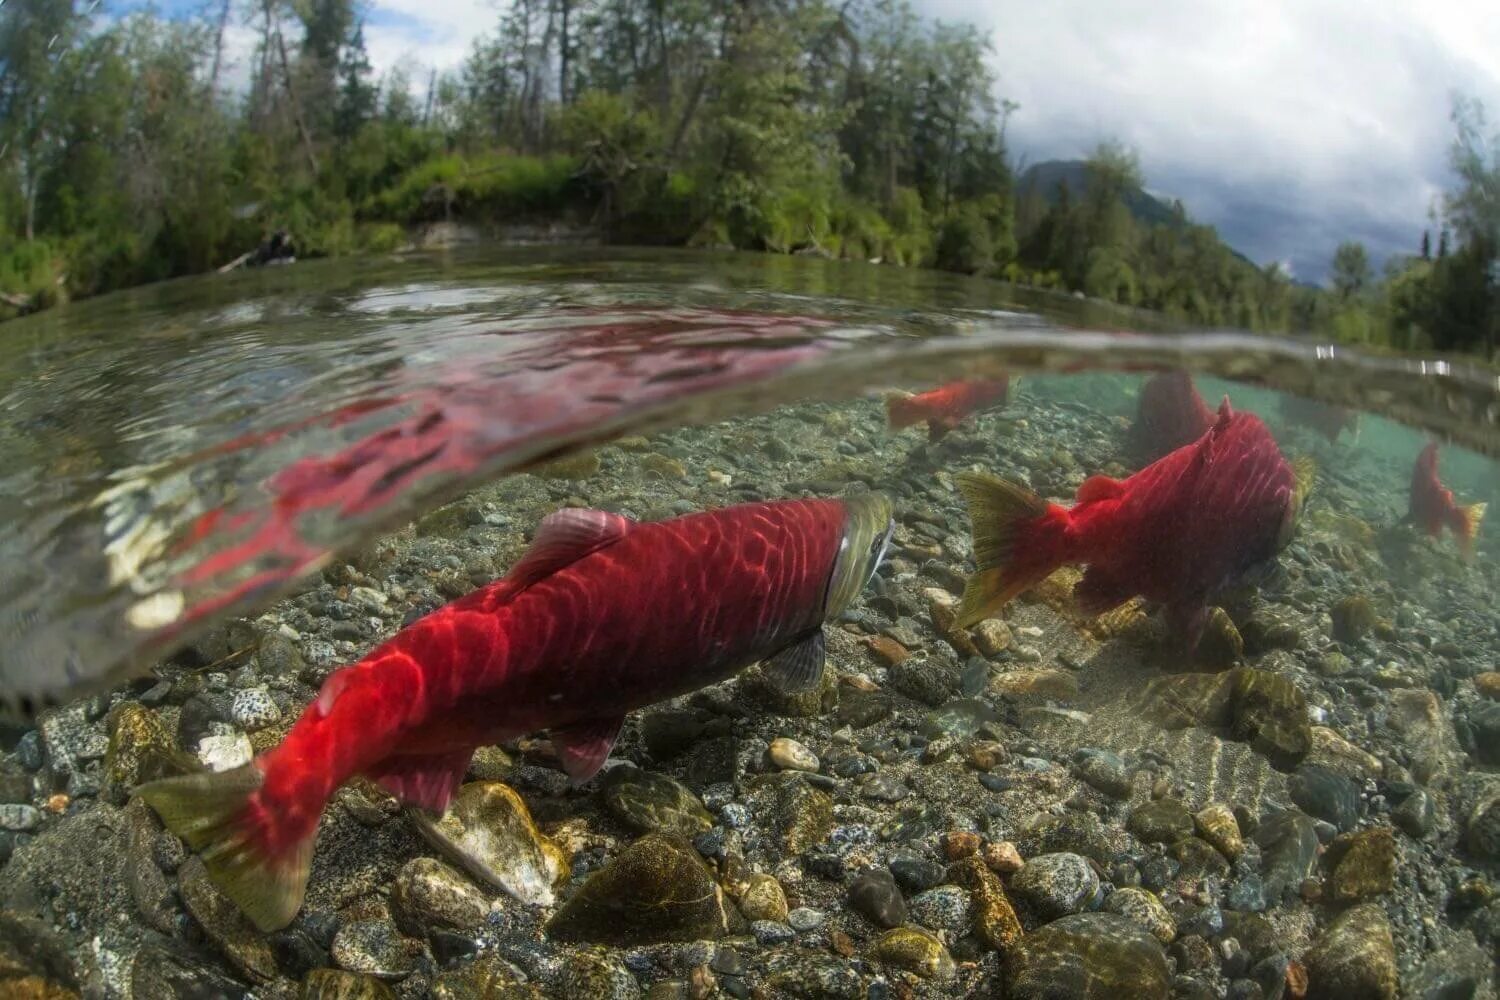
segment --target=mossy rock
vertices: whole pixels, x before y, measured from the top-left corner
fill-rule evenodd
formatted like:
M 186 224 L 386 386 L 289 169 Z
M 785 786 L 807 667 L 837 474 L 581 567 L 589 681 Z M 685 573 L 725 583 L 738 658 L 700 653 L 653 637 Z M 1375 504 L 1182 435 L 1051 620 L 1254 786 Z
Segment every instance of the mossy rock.
M 1120 1000 L 1123 996 L 1138 1000 L 1165 1000 L 1169 995 L 1171 978 L 1162 945 L 1152 934 L 1127 917 L 1111 914 L 1089 913 L 1062 917 L 1030 933 L 1007 957 L 1008 1000 L 1050 1000 L 1059 996 L 1077 1000 Z
M 565 902 L 547 924 L 546 933 L 555 939 L 625 946 L 714 939 L 728 932 L 729 924 L 723 896 L 708 867 L 686 839 L 677 834 L 653 833 L 638 839 L 593 875 Z

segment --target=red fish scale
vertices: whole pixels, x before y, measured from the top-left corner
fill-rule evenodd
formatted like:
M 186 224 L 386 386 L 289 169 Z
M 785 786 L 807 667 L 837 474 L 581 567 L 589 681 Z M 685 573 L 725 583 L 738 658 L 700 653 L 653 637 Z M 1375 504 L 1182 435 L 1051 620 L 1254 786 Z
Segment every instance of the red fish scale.
M 822 624 L 827 587 L 844 535 L 845 509 L 836 499 L 747 504 L 656 523 L 635 524 L 619 541 L 576 561 L 521 591 L 502 579 L 421 619 L 329 682 L 334 695 L 326 717 L 318 700 L 308 707 L 280 746 L 259 760 L 265 781 L 252 802 L 264 848 L 274 856 L 313 832 L 324 802 L 341 783 L 393 754 L 434 753 L 472 748 L 536 730 L 622 717 L 626 712 L 715 682 L 799 639 Z
M 1438 445 L 1430 441 L 1419 455 L 1414 466 L 1410 492 L 1409 513 L 1412 520 L 1421 531 L 1434 537 L 1440 534 L 1444 525 L 1452 522 L 1458 510 L 1454 501 L 1452 491 L 1442 486 L 1437 469 Z
M 1070 539 L 1075 559 L 1091 563 L 1080 596 L 1123 600 L 1135 594 L 1177 606 L 1201 605 L 1213 590 L 1274 554 L 1278 536 L 1291 513 L 1295 476 L 1264 424 L 1251 413 L 1238 413 L 1194 444 L 1182 447 L 1125 480 L 1120 497 L 1079 503 L 1071 511 Z

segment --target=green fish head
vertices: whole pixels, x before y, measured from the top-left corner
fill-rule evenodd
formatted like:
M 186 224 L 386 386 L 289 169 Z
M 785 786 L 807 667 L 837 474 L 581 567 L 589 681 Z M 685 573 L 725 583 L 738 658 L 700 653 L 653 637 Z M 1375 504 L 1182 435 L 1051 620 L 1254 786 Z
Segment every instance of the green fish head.
M 891 501 L 884 495 L 877 493 L 862 493 L 844 498 L 846 516 L 842 541 L 830 581 L 825 606 L 825 620 L 835 617 L 850 606 L 877 570 L 889 549 L 894 530 Z

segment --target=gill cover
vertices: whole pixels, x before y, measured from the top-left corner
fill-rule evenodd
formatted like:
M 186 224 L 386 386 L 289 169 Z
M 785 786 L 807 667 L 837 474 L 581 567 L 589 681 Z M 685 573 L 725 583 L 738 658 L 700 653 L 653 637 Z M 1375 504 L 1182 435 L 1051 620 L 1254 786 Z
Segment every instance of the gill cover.
M 848 608 L 875 572 L 888 550 L 894 530 L 891 503 L 887 497 L 878 493 L 861 493 L 843 499 L 846 514 L 842 540 L 829 583 L 823 616 L 830 619 Z

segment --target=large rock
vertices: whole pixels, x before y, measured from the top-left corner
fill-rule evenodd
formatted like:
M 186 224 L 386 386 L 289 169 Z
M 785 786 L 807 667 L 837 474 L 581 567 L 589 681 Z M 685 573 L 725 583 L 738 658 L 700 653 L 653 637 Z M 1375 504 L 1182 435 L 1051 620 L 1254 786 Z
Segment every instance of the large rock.
M 322 968 L 310 971 L 303 981 L 300 1000 L 396 1000 L 393 991 L 379 980 L 368 976 L 341 970 Z
M 148 944 L 135 953 L 129 968 L 129 985 L 132 996 L 141 1000 L 200 1000 L 210 997 L 220 1000 L 241 1000 L 249 995 L 247 988 L 210 963 L 188 946 L 169 939 L 163 939 L 158 943 Z M 333 1000 L 333 994 L 314 995 L 314 1000 Z M 337 1000 L 361 1000 L 353 995 L 345 995 Z M 4 987 L 0 985 L 0 995 L 4 995 Z
M 172 888 L 155 861 L 155 850 L 162 828 L 155 815 L 141 799 L 132 799 L 124 811 L 127 849 L 126 871 L 129 887 L 137 909 L 149 925 L 165 934 L 172 934 L 176 928 L 177 908 Z
M 637 833 L 674 833 L 690 838 L 713 827 L 713 819 L 696 795 L 682 784 L 669 777 L 628 766 L 612 768 L 604 781 L 604 801 L 609 811 Z
M 687 941 L 720 937 L 729 929 L 729 919 L 721 892 L 710 871 L 688 841 L 675 834 L 648 834 L 629 846 L 585 882 L 560 908 L 547 925 L 547 933 L 553 938 L 625 946 L 674 941 Z
M 1007 958 L 1008 1000 L 1164 1000 L 1169 994 L 1170 975 L 1162 946 L 1151 934 L 1126 917 L 1111 914 L 1091 913 L 1064 917 L 1031 932 Z
M 402 936 L 394 924 L 386 919 L 353 920 L 340 926 L 332 942 L 331 954 L 336 964 L 344 970 L 389 981 L 398 981 L 410 975 L 421 955 L 421 947 L 418 942 Z
M 1398 861 L 1398 846 L 1391 827 L 1375 827 L 1339 838 L 1330 849 L 1329 854 L 1333 856 L 1331 885 L 1333 898 L 1340 902 L 1358 901 L 1390 891 L 1393 887 Z
M 1319 846 L 1314 820 L 1297 810 L 1287 810 L 1268 819 L 1255 831 L 1254 839 L 1261 849 L 1265 888 L 1268 898 L 1274 902 L 1279 900 L 1288 893 L 1297 891 L 1301 884 L 1311 873 L 1316 862 Z
M 1304 958 L 1308 974 L 1308 995 L 1323 1000 L 1395 1000 L 1398 994 L 1398 978 L 1394 942 L 1389 922 L 1383 910 L 1376 904 L 1367 903 L 1352 908 L 1335 918 Z
M 567 880 L 571 866 L 562 849 L 537 829 L 523 800 L 512 788 L 500 782 L 473 782 L 462 786 L 442 818 L 434 820 L 418 810 L 410 814 L 423 835 L 446 856 L 481 881 L 502 890 L 523 903 L 550 906 L 555 900 L 554 889 Z
M 833 828 L 833 801 L 827 793 L 814 787 L 805 779 L 795 774 L 777 775 L 777 793 L 775 809 L 775 824 L 780 835 L 784 852 L 789 856 L 800 855 L 823 840 Z
M 1245 742 L 1266 757 L 1273 767 L 1285 771 L 1293 770 L 1312 748 L 1312 736 L 1305 695 L 1284 675 L 1248 668 L 1230 671 L 1232 682 L 1228 728 L 1235 739 Z
M 970 891 L 972 902 L 972 918 L 976 935 L 990 948 L 1004 953 L 1017 944 L 1023 935 L 1022 926 L 1001 882 L 980 857 L 970 856 L 954 863 L 948 869 L 947 876 L 950 881 Z

